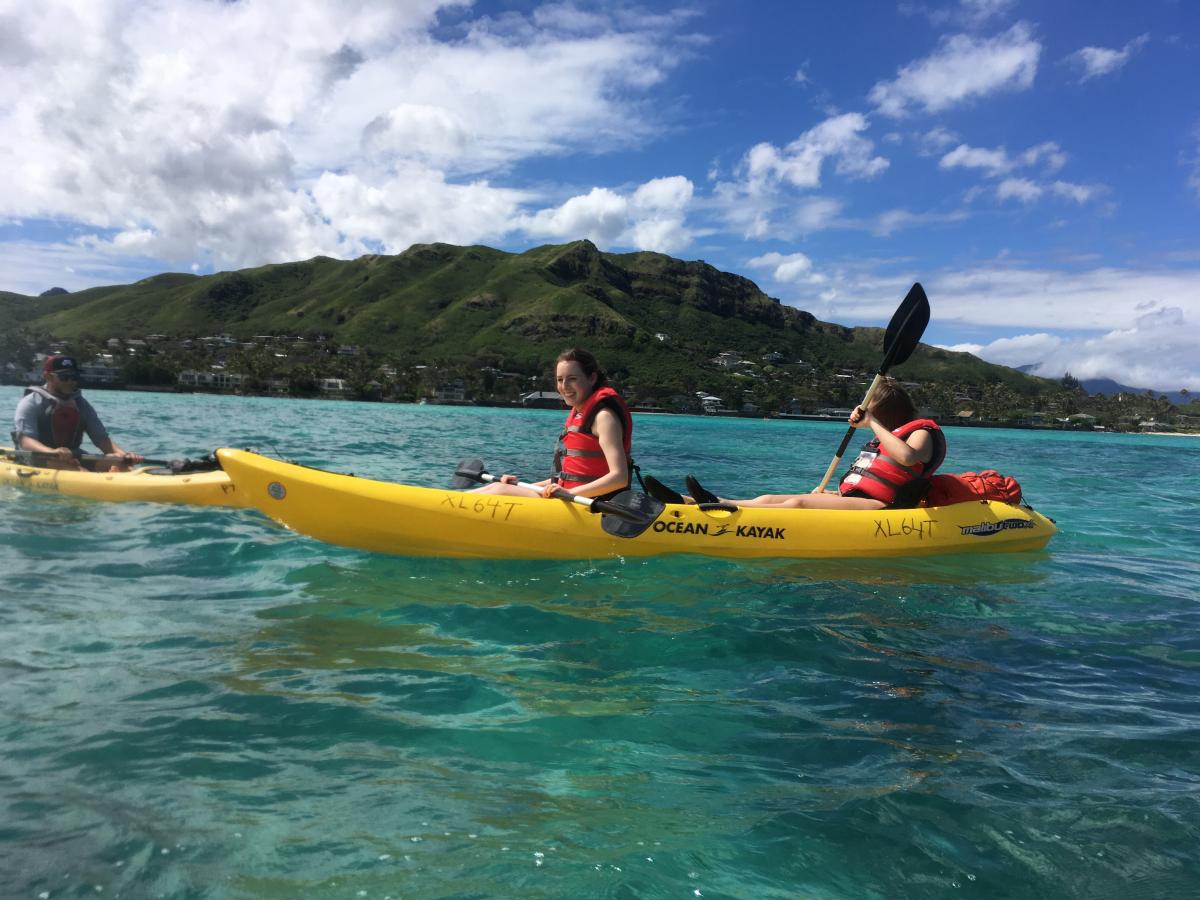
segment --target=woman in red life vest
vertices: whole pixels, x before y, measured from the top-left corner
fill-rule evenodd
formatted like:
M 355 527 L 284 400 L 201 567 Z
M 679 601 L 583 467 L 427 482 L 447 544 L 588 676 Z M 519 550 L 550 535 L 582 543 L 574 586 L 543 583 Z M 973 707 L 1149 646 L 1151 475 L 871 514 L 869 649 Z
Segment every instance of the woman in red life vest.
M 750 500 L 734 500 L 722 501 L 745 507 L 805 508 L 814 509 L 871 509 L 912 507 L 919 502 L 927 488 L 927 479 L 944 460 L 946 447 L 944 436 L 936 423 L 928 419 L 918 419 L 911 398 L 891 379 L 886 379 L 875 389 L 869 408 L 856 407 L 848 421 L 854 428 L 871 430 L 873 438 L 863 449 L 840 484 L 838 490 L 804 494 L 763 495 Z
M 554 454 L 554 476 L 537 483 L 541 496 L 548 498 L 572 494 L 586 497 L 607 498 L 627 489 L 630 483 L 632 419 L 625 401 L 608 385 L 606 377 L 592 353 L 576 348 L 564 352 L 556 359 L 556 389 L 570 408 Z M 499 480 L 476 490 L 485 493 L 530 496 L 531 492 L 516 485 L 516 476 L 504 475 Z

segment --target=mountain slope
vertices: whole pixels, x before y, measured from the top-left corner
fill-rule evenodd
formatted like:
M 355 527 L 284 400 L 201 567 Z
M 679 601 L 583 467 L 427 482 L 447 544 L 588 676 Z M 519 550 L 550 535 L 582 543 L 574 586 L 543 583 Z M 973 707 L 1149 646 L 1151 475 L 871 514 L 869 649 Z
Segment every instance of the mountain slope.
M 1131 387 L 1106 378 L 1094 378 L 1092 379 L 1081 379 L 1079 384 L 1090 394 L 1100 393 L 1112 398 L 1120 393 L 1129 394 L 1144 395 L 1148 389 Z M 1186 396 L 1177 391 L 1163 391 L 1153 390 L 1154 396 L 1165 395 L 1173 404 L 1184 405 L 1191 399 L 1191 395 Z
M 100 340 L 160 333 L 183 338 L 224 332 L 244 340 L 258 334 L 318 334 L 411 361 L 494 361 L 531 370 L 543 367 L 566 345 L 577 344 L 593 349 L 614 372 L 636 372 L 641 379 L 673 381 L 682 369 L 697 369 L 722 350 L 735 350 L 754 361 L 774 351 L 790 364 L 802 360 L 823 370 L 873 371 L 881 359 L 882 330 L 829 324 L 767 296 L 748 278 L 720 271 L 701 261 L 683 261 L 658 253 L 605 254 L 587 240 L 564 245 L 547 245 L 516 254 L 480 246 L 416 245 L 395 256 L 372 255 L 344 262 L 326 257 L 210 275 L 162 274 L 128 285 L 109 286 L 41 298 L 0 295 L 0 315 L 56 338 Z M 1036 393 L 1042 381 L 964 354 L 922 346 L 896 374 L 904 378 L 1004 384 L 1021 393 Z

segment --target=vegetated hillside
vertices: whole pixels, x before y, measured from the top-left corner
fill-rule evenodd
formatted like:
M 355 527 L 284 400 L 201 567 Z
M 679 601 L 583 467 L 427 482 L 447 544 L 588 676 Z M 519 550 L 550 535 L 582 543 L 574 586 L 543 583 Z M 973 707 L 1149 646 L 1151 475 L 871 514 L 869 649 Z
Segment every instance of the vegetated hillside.
M 21 326 L 27 318 L 35 316 L 41 312 L 37 306 L 37 299 L 9 292 L 0 291 L 0 332 L 6 332 Z
M 162 274 L 129 285 L 102 287 L 37 299 L 0 294 L 0 313 L 54 338 L 100 340 L 160 333 L 180 338 L 225 333 L 244 339 L 257 334 L 323 334 L 334 340 L 418 362 L 485 360 L 526 369 L 546 366 L 563 347 L 575 344 L 593 349 L 610 369 L 642 382 L 681 383 L 681 370 L 695 370 L 723 350 L 734 350 L 755 361 L 775 351 L 786 364 L 801 360 L 822 370 L 874 371 L 881 360 L 882 330 L 831 325 L 767 296 L 750 279 L 720 271 L 702 261 L 682 261 L 659 253 L 606 254 L 584 239 L 567 245 L 546 245 L 516 255 L 484 246 L 416 245 L 396 256 L 372 255 L 345 262 L 327 257 L 211 275 Z M 973 357 L 923 346 L 895 374 L 904 378 L 966 383 L 1003 383 L 1019 393 L 1035 393 L 1042 381 Z

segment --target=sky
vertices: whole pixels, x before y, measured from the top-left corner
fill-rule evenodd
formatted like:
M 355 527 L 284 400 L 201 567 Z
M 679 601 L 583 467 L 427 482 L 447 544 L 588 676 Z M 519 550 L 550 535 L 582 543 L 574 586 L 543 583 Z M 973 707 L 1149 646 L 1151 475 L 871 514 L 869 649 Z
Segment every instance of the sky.
M 1049 376 L 1103 377 L 1154 390 L 1200 390 L 1200 9 L 1192 0 L 1023 0 L 629 3 L 541 3 L 510 0 L 305 0 L 0 0 L 0 289 L 27 294 L 130 282 L 166 270 L 205 273 L 300 259 L 400 252 L 415 243 L 483 244 L 511 251 L 587 238 L 606 251 L 654 250 L 747 276 L 783 302 L 844 325 L 884 325 L 914 280 L 925 286 L 933 310 L 925 341 Z

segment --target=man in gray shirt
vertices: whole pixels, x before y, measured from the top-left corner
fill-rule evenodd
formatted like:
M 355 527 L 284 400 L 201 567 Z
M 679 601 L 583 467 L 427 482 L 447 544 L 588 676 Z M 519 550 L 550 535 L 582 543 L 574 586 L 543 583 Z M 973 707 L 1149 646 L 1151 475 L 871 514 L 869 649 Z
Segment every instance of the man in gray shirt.
M 119 461 L 100 464 L 98 470 L 121 471 L 142 460 L 140 455 L 123 450 L 109 436 L 92 405 L 79 394 L 79 374 L 74 358 L 55 354 L 47 358 L 43 367 L 45 382 L 42 387 L 29 387 L 15 409 L 13 436 L 15 449 L 33 452 L 35 464 L 51 468 L 80 468 L 78 458 L 84 434 L 106 455 L 120 457 Z

